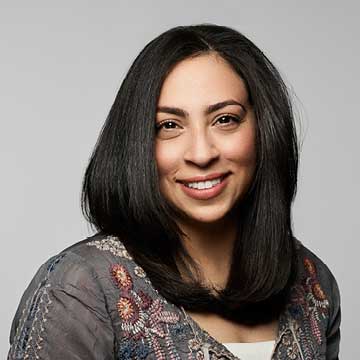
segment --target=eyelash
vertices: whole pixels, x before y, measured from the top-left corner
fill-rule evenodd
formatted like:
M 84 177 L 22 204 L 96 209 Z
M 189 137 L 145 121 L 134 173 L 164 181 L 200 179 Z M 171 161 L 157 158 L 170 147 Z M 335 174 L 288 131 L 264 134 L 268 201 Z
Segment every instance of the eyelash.
M 156 130 L 159 131 L 163 126 L 164 125 L 168 123 L 173 123 L 177 125 L 175 121 L 173 120 L 164 120 L 164 121 L 157 124 L 156 125 Z M 229 114 L 224 114 L 226 115 L 222 115 L 217 118 L 216 122 L 220 119 L 225 117 L 233 119 L 236 123 L 239 123 L 241 120 L 238 118 L 234 116 Z

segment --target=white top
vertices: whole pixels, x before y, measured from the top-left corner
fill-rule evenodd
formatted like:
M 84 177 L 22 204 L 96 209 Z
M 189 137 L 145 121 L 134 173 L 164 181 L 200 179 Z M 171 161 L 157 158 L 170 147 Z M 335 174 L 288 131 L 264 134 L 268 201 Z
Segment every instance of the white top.
M 229 351 L 235 355 L 242 360 L 270 360 L 273 349 L 275 344 L 275 340 L 270 340 L 272 341 L 268 341 L 245 343 L 223 343 L 223 345 L 227 347 Z

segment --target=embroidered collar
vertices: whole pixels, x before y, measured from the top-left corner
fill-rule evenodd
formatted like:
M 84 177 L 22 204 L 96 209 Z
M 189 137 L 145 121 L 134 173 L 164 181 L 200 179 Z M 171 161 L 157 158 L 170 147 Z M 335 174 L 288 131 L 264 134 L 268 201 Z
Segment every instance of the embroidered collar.
M 213 337 L 205 330 L 200 327 L 198 323 L 190 317 L 182 307 L 181 308 L 182 315 L 186 323 L 190 326 L 194 339 L 192 343 L 192 350 L 196 351 L 201 350 L 204 355 L 204 359 L 210 359 L 210 355 L 213 354 L 218 358 L 225 358 L 229 360 L 241 360 L 236 356 L 224 345 Z M 293 329 L 298 327 L 295 320 L 287 308 L 280 314 L 278 332 L 275 342 L 274 349 L 272 355 L 276 352 L 277 347 L 281 343 L 282 339 L 285 334 L 290 334 L 296 338 L 296 335 Z

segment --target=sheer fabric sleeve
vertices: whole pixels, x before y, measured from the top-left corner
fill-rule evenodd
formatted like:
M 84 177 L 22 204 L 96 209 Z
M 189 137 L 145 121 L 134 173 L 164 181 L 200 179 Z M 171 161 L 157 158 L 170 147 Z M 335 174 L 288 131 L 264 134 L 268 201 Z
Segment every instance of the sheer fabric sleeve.
M 340 294 L 338 286 L 336 279 L 332 275 L 332 282 L 331 311 L 327 333 L 327 343 L 326 360 L 338 360 L 339 358 L 340 333 L 341 313 L 340 298 Z
M 98 278 L 92 267 L 76 254 L 70 253 L 64 253 L 50 259 L 40 268 L 23 295 L 13 321 L 10 336 L 10 348 L 7 359 L 61 359 L 74 360 L 85 359 L 89 360 L 114 359 L 114 333 L 110 317 L 107 310 L 106 299 Z

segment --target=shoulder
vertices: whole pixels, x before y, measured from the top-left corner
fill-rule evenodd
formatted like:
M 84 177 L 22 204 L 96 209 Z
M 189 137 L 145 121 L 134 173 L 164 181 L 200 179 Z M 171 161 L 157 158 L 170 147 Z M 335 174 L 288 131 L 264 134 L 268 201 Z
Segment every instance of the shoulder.
M 324 336 L 330 336 L 334 330 L 339 328 L 341 315 L 340 306 L 340 293 L 337 281 L 332 272 L 322 259 L 297 239 L 295 239 L 296 243 L 298 264 L 298 274 L 297 279 L 293 288 L 292 295 L 291 307 L 295 315 L 300 313 L 306 318 L 311 320 L 312 327 L 316 322 L 320 327 L 320 323 L 324 330 Z
M 115 236 L 103 234 L 96 234 L 67 248 L 61 252 L 58 256 L 67 256 L 72 263 L 74 257 L 78 258 L 85 268 L 90 269 L 102 287 L 107 287 L 106 292 L 111 288 L 119 288 L 119 281 L 123 279 L 127 279 L 132 282 L 136 282 L 136 279 L 140 280 L 141 285 L 144 286 L 144 282 L 150 284 L 150 283 L 143 269 L 138 265 L 130 254 L 121 240 Z
M 73 245 L 47 260 L 38 270 L 23 294 L 11 326 L 9 359 L 26 357 L 35 358 L 47 358 L 58 359 L 61 354 L 68 354 L 64 358 L 73 358 L 73 354 L 82 354 L 84 358 L 97 358 L 103 353 L 108 354 L 111 359 L 113 348 L 113 328 L 108 306 L 109 297 L 116 292 L 113 288 L 109 274 L 109 265 L 115 261 L 111 258 L 118 256 L 122 245 L 103 236 L 95 235 Z M 93 341 L 97 341 L 98 346 L 95 355 L 92 347 Z M 108 252 L 101 249 L 108 245 Z
M 309 289 L 316 298 L 320 300 L 328 300 L 330 308 L 336 307 L 337 303 L 339 300 L 339 290 L 336 278 L 335 277 L 332 272 L 326 264 L 320 257 L 307 247 L 299 240 L 295 238 L 298 258 L 298 279 L 303 285 L 307 284 L 312 287 Z
M 71 288 L 83 289 L 87 287 L 91 287 L 99 292 L 103 292 L 110 285 L 111 281 L 109 275 L 115 265 L 134 270 L 137 266 L 123 244 L 117 237 L 101 234 L 99 233 L 73 244 L 59 253 L 49 258 L 45 263 L 41 265 L 28 287 L 32 288 L 47 284 L 47 286 L 58 288 L 70 287 Z
M 96 234 L 70 246 L 49 259 L 41 265 L 24 292 L 12 323 L 10 338 L 11 348 L 9 352 L 9 358 L 21 358 L 25 356 L 57 359 L 67 348 L 68 359 L 73 358 L 73 354 L 82 354 L 81 358 L 113 358 L 114 337 L 119 336 L 121 332 L 119 327 L 123 308 L 126 313 L 123 317 L 128 315 L 126 307 L 129 295 L 141 293 L 140 289 L 152 293 L 150 283 L 141 267 L 136 264 L 121 241 L 115 237 L 102 234 Z M 98 345 L 94 354 L 93 346 L 95 341 Z M 126 294 L 126 299 L 121 300 L 122 292 Z M 155 292 L 152 297 L 157 298 Z M 102 356 L 107 353 L 109 357 Z M 115 326 L 118 330 L 115 334 Z
M 107 309 L 110 302 L 116 302 L 119 288 L 126 287 L 130 284 L 137 287 L 150 288 L 150 283 L 143 269 L 137 265 L 119 238 L 99 233 L 73 244 L 59 253 L 51 257 L 41 265 L 23 294 L 14 321 L 15 327 L 21 315 L 21 309 L 27 308 L 31 302 L 40 300 L 39 305 L 44 306 L 50 294 L 60 293 L 68 295 L 68 300 L 75 299 L 87 304 L 99 313 L 105 313 L 97 307 L 106 304 Z M 48 309 L 42 309 L 45 313 Z

